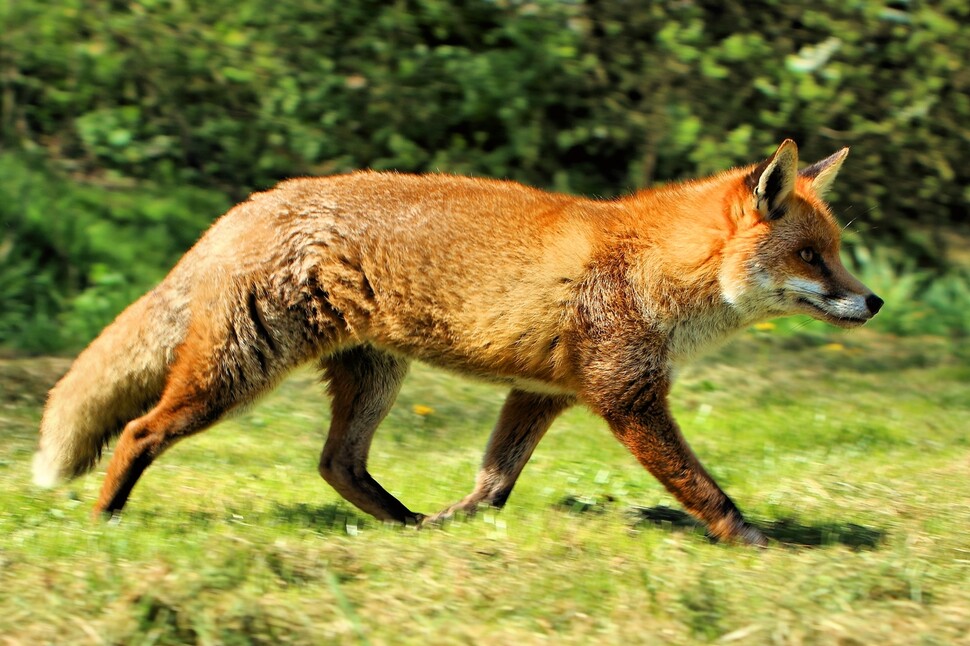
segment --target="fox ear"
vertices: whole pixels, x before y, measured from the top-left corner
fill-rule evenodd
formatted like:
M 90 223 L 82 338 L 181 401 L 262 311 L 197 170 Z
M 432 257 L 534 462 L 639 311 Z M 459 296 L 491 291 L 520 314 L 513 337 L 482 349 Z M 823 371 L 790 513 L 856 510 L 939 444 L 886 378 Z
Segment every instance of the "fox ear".
M 790 139 L 786 139 L 771 157 L 757 166 L 746 178 L 748 187 L 752 190 L 760 213 L 768 221 L 775 220 L 784 214 L 784 203 L 794 190 L 797 174 L 798 156 L 796 143 Z
M 849 148 L 845 147 L 832 155 L 807 167 L 799 172 L 800 176 L 811 179 L 813 188 L 821 198 L 828 192 L 844 161 L 849 152 Z

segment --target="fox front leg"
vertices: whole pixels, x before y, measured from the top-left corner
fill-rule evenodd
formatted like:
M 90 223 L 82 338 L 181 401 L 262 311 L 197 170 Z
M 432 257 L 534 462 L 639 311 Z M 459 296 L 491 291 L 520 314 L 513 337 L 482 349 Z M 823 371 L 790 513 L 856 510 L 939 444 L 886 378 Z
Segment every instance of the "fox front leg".
M 666 375 L 646 371 L 631 379 L 613 379 L 606 388 L 596 389 L 588 399 L 595 409 L 606 419 L 614 435 L 629 449 L 642 465 L 664 485 L 684 506 L 688 511 L 706 524 L 711 534 L 720 540 L 765 546 L 768 540 L 761 532 L 747 523 L 736 506 L 705 470 L 682 435 L 669 410 L 667 399 L 669 381 Z

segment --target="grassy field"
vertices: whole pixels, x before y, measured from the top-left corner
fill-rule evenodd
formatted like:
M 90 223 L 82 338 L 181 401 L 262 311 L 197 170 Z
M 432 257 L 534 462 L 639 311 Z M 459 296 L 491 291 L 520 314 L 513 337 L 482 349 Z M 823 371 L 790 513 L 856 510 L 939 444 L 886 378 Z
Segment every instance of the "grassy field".
M 900 339 L 867 332 L 782 335 L 777 329 L 746 332 L 736 343 L 685 372 L 675 390 L 674 410 L 695 450 L 739 506 L 777 542 L 765 550 L 713 544 L 587 410 L 575 408 L 558 420 L 533 457 L 505 510 L 423 531 L 384 526 L 344 503 L 315 473 L 328 416 L 326 399 L 313 371 L 301 370 L 261 404 L 172 449 L 144 475 L 119 523 L 91 523 L 88 515 L 103 472 L 47 493 L 29 485 L 29 468 L 44 393 L 67 364 L 59 359 L 7 360 L 0 369 L 0 644 L 508 643 L 970 644 L 970 352 L 965 345 L 932 338 Z M 412 508 L 428 514 L 467 493 L 504 392 L 415 365 L 397 405 L 375 441 L 370 467 L 380 481 Z

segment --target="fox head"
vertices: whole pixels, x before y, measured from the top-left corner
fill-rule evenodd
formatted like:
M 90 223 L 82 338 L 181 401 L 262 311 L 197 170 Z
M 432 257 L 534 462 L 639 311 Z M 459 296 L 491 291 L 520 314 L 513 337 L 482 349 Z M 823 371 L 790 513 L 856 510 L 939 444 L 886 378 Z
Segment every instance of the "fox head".
M 776 316 L 803 314 L 845 328 L 862 325 L 878 312 L 884 302 L 845 268 L 840 258 L 841 229 L 823 199 L 848 153 L 847 147 L 799 172 L 797 146 L 792 140 L 785 140 L 768 160 L 745 171 L 733 196 L 731 208 L 736 230 L 724 249 L 719 281 L 726 300 L 756 316 Z

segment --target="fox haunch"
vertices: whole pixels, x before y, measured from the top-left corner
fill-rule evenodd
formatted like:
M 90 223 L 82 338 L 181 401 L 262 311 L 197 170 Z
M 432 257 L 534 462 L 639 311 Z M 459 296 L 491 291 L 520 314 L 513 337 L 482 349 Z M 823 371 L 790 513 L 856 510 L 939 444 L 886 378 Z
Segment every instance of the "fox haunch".
M 847 148 L 799 172 L 796 145 L 788 139 L 763 163 L 614 200 L 594 200 L 539 191 L 513 182 L 450 176 L 367 172 L 287 181 L 233 208 L 209 229 L 159 286 L 123 312 L 78 358 L 50 395 L 41 424 L 40 446 L 34 462 L 35 481 L 46 485 L 90 471 L 111 438 L 120 433 L 95 511 L 108 514 L 122 509 L 142 472 L 173 442 L 211 426 L 227 412 L 260 396 L 297 365 L 319 361 L 333 403 L 331 424 L 318 471 L 346 500 L 380 519 L 408 523 L 431 522 L 484 505 L 502 506 L 539 441 L 559 413 L 578 401 L 603 417 L 618 440 L 718 539 L 766 543 L 701 465 L 672 417 L 667 399 L 677 367 L 736 332 L 764 318 L 803 313 L 842 327 L 861 326 L 883 303 L 845 269 L 839 258 L 840 230 L 823 199 L 845 158 Z M 412 359 L 509 385 L 511 390 L 489 442 L 473 492 L 430 518 L 409 510 L 366 471 L 372 436 L 393 403 Z

